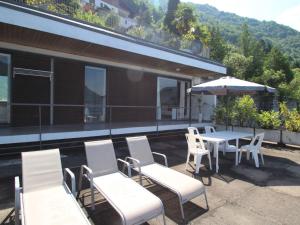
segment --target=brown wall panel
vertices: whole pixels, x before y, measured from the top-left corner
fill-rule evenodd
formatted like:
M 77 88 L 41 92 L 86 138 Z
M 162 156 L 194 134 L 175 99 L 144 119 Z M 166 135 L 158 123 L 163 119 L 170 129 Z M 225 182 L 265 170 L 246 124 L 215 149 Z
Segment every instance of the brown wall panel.
M 108 91 L 108 95 L 107 97 L 109 105 L 118 106 L 156 106 L 156 76 L 147 74 L 140 71 L 136 71 L 111 67 L 107 68 Z M 118 107 L 113 107 L 111 114 L 113 122 L 127 122 L 132 121 L 136 122 L 149 121 L 155 121 L 156 113 L 154 108 Z
M 12 103 L 49 104 L 50 102 L 50 79 L 46 78 L 27 76 L 16 75 L 16 76 L 11 78 L 12 92 L 11 91 L 12 99 Z M 38 70 L 50 70 L 50 57 L 20 52 L 10 52 L 12 59 L 12 69 L 15 67 L 22 68 Z M 35 125 L 39 124 L 39 112 L 37 106 L 16 106 L 18 105 L 12 107 L 11 114 L 12 119 L 11 120 L 13 125 L 17 126 L 30 125 Z M 41 121 L 45 124 L 49 124 L 49 107 L 43 107 L 41 111 Z
M 54 103 L 59 104 L 84 105 L 84 72 L 85 64 L 77 61 L 66 60 L 60 59 L 55 59 L 54 68 L 54 74 L 55 78 L 54 85 Z M 54 123 L 57 124 L 83 123 L 84 111 L 83 107 L 62 107 L 58 106 L 54 108 Z

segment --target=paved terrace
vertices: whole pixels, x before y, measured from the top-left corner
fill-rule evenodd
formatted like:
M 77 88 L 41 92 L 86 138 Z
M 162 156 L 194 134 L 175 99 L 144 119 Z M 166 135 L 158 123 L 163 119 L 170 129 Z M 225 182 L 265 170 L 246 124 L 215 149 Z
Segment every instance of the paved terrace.
M 234 167 L 234 154 L 228 154 L 224 157 L 220 153 L 220 174 L 202 168 L 199 175 L 194 175 L 191 166 L 187 172 L 184 167 L 187 148 L 183 135 L 172 137 L 162 137 L 151 140 L 152 149 L 167 155 L 170 167 L 202 181 L 207 189 L 210 210 L 206 211 L 204 197 L 199 197 L 192 201 L 185 204 L 184 209 L 189 224 L 244 224 L 282 224 L 293 225 L 300 224 L 300 150 L 289 148 L 283 148 L 265 145 L 263 149 L 265 156 L 265 164 L 262 168 L 256 169 L 253 161 L 247 162 L 245 158 L 238 167 Z M 13 224 L 13 177 L 20 174 L 20 158 L 6 156 L 0 158 L 0 224 Z M 90 191 L 86 189 L 80 193 L 80 201 L 93 224 L 119 224 L 120 220 L 110 205 L 97 194 L 97 202 L 96 209 L 93 213 L 90 208 Z M 158 185 L 146 180 L 147 188 L 163 200 L 167 217 L 167 224 L 181 224 L 179 204 L 175 195 Z M 70 167 L 78 175 L 79 166 L 86 163 L 83 149 L 68 150 L 61 151 L 63 167 Z M 118 157 L 124 158 L 128 154 L 128 150 L 124 144 L 116 144 Z M 149 224 L 159 224 L 159 220 L 151 220 Z

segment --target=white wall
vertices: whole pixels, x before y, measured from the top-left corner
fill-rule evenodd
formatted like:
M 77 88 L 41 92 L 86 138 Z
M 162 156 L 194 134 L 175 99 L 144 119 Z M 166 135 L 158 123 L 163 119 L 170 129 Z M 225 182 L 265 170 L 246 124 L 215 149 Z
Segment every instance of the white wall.
M 201 99 L 201 105 L 202 119 L 205 121 L 210 121 L 214 111 L 215 105 L 216 107 L 216 96 L 214 95 L 192 95 L 192 119 L 194 120 L 198 120 L 199 114 L 199 99 Z M 192 82 L 192 86 L 208 81 L 201 78 L 193 78 Z

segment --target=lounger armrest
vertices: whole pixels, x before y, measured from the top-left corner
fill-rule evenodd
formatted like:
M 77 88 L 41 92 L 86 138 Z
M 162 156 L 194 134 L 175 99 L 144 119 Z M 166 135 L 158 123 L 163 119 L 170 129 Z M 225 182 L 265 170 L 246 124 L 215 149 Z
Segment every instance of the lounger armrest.
M 64 180 L 67 185 L 67 176 L 68 174 L 71 180 L 71 191 L 74 196 L 76 196 L 76 191 L 75 180 L 75 176 L 73 172 L 68 168 L 65 168 L 64 171 Z
M 20 180 L 18 176 L 16 176 L 15 179 L 15 224 L 18 225 L 20 224 L 20 220 L 19 215 L 20 217 L 20 211 L 21 207 L 20 202 L 21 202 L 20 195 L 22 191 L 22 188 L 20 186 Z
M 165 162 L 165 166 L 168 167 L 168 164 L 166 155 L 156 152 L 152 152 L 153 155 L 157 155 L 163 157 Z
M 124 167 L 126 164 L 128 172 L 128 177 L 131 177 L 131 168 L 130 163 L 126 161 L 119 158 L 116 160 L 122 163 L 123 163 Z M 124 174 L 124 168 L 123 166 L 123 171 L 122 171 Z
M 131 160 L 129 161 L 135 162 L 138 169 L 139 175 L 139 181 L 142 186 L 142 183 L 141 172 L 140 161 L 139 160 L 134 158 L 130 157 L 127 156 L 125 159 L 125 161 Z
M 82 165 L 80 171 L 79 183 L 78 187 L 79 191 L 80 192 L 82 188 L 82 181 L 83 177 L 86 177 L 89 181 L 92 186 L 93 182 L 93 174 L 92 169 L 91 169 L 87 166 L 86 165 Z

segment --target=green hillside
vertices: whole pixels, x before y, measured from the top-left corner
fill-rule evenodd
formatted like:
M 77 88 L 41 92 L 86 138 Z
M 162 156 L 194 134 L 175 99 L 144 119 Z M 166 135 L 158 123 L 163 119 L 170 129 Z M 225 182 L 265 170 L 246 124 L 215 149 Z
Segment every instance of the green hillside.
M 205 4 L 195 4 L 196 9 L 200 12 L 200 21 L 208 25 L 209 26 L 218 25 L 224 39 L 234 44 L 237 43 L 238 38 L 241 32 L 241 27 L 245 22 L 248 26 L 250 31 L 254 36 L 267 42 L 269 42 L 283 50 L 286 55 L 292 60 L 300 61 L 300 32 L 297 31 L 287 26 L 281 25 L 275 22 L 271 21 L 260 21 L 253 19 L 239 16 L 235 14 L 221 11 L 209 5 Z

